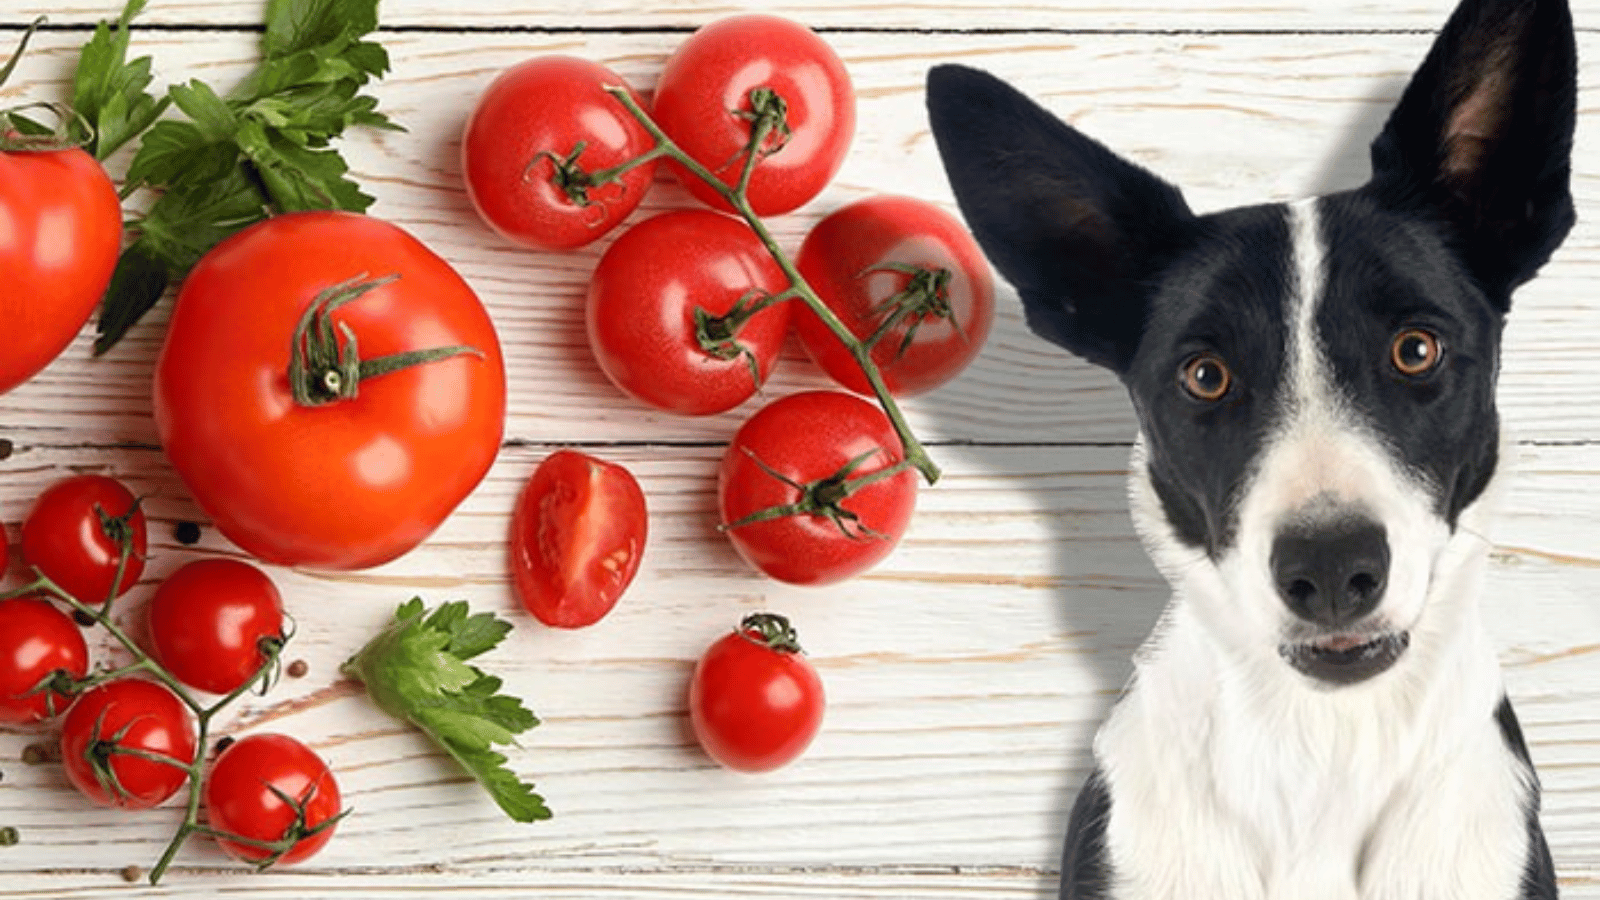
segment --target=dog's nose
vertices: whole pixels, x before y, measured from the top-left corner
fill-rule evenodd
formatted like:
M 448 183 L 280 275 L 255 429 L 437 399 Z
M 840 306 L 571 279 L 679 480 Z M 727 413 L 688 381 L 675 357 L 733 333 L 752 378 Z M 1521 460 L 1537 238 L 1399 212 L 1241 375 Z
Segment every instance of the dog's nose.
M 1279 594 L 1291 610 L 1302 619 L 1327 627 L 1341 627 L 1356 621 L 1374 609 L 1383 596 L 1390 561 L 1385 526 L 1365 518 L 1351 518 L 1328 523 L 1286 527 L 1273 542 L 1270 565 Z

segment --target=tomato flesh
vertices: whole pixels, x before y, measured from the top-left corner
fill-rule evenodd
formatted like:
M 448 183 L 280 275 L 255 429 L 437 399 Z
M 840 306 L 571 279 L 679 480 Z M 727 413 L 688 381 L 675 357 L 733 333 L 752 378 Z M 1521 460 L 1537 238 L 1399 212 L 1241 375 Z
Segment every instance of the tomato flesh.
M 572 450 L 560 450 L 547 457 L 536 469 L 516 501 L 511 527 L 510 556 L 514 590 L 523 606 L 544 624 L 562 628 L 580 628 L 596 623 L 612 610 L 637 573 L 648 533 L 645 497 L 636 480 L 626 468 Z

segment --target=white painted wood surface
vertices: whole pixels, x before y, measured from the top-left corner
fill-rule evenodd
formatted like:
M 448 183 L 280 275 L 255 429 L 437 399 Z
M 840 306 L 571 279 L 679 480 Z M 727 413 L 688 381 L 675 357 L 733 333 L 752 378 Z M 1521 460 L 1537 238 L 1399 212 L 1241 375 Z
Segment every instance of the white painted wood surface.
M 224 730 L 278 729 L 301 737 L 330 759 L 354 812 L 322 855 L 296 868 L 253 876 L 195 841 L 158 891 L 124 884 L 120 869 L 154 862 L 179 812 L 124 814 L 85 806 L 56 770 L 15 762 L 35 734 L 0 731 L 0 822 L 20 829 L 22 843 L 0 850 L 0 897 L 108 896 L 620 897 L 1051 898 L 1060 841 L 1092 732 L 1129 670 L 1128 658 L 1164 603 L 1165 589 L 1133 539 L 1122 493 L 1132 418 L 1114 381 L 1029 336 L 1008 293 L 986 352 L 958 382 L 907 406 L 947 476 L 923 493 L 905 544 L 873 573 L 829 589 L 783 587 L 748 571 L 714 529 L 714 469 L 721 445 L 751 408 L 701 420 L 649 413 L 618 395 L 588 358 L 579 311 L 584 281 L 601 248 L 555 257 L 509 247 L 476 222 L 460 186 L 457 136 L 474 97 L 501 68 L 540 52 L 577 53 L 603 61 L 646 90 L 687 28 L 739 9 L 772 9 L 820 26 L 846 61 L 861 97 L 859 136 L 836 184 L 808 208 L 772 223 L 791 248 L 820 214 L 874 190 L 950 202 L 922 113 L 921 76 L 932 62 L 957 59 L 996 70 L 1111 145 L 1184 186 L 1196 209 L 1287 197 L 1355 184 L 1365 172 L 1365 146 L 1447 10 L 1445 3 L 1098 2 L 724 5 L 544 2 L 412 0 L 383 7 L 394 72 L 373 90 L 407 134 L 352 134 L 346 152 L 381 215 L 405 226 L 454 263 L 490 306 L 506 346 L 512 395 L 506 447 L 488 479 L 424 547 L 387 567 L 350 575 L 271 569 L 301 626 L 291 650 L 311 671 L 240 707 Z M 1575 185 L 1583 220 L 1541 278 L 1520 293 L 1509 328 L 1500 402 L 1518 439 L 1519 467 L 1499 530 L 1486 609 L 1546 792 L 1545 825 L 1568 898 L 1600 898 L 1600 267 L 1600 232 L 1589 218 L 1600 184 L 1592 66 L 1584 67 Z M 484 662 L 545 719 L 511 760 L 551 801 L 554 820 L 511 824 L 438 752 L 367 705 L 335 672 L 401 601 L 418 593 L 431 603 L 457 598 L 518 618 L 517 631 Z M 166 304 L 106 359 L 90 360 L 87 334 L 37 379 L 0 398 L 0 434 L 17 448 L 0 466 L 0 517 L 11 540 L 34 492 L 70 471 L 110 472 L 150 498 L 154 556 L 126 611 L 131 616 L 160 577 L 193 556 L 236 552 L 210 529 L 196 549 L 177 546 L 170 527 L 198 514 L 159 450 L 149 415 L 148 378 L 166 315 Z M 520 614 L 508 589 L 503 546 L 513 497 L 532 466 L 556 445 L 576 445 L 631 467 L 650 497 L 652 537 L 638 581 L 612 616 L 589 630 L 558 634 Z M 830 692 L 825 730 L 801 762 L 768 776 L 736 776 L 710 764 L 688 736 L 684 692 L 694 657 L 744 613 L 764 607 L 793 617 Z M 159 80 L 239 78 L 254 55 L 256 0 L 153 2 L 134 49 L 154 56 Z M 116 5 L 2 0 L 0 44 L 40 11 L 53 20 L 0 98 L 60 97 L 87 26 Z M 826 383 L 793 348 L 769 395 Z M 688 202 L 682 189 L 664 181 L 639 215 Z M 1600 21 L 1600 3 L 1578 8 L 1579 27 Z M 1600 54 L 1600 39 L 1579 36 L 1584 61 Z

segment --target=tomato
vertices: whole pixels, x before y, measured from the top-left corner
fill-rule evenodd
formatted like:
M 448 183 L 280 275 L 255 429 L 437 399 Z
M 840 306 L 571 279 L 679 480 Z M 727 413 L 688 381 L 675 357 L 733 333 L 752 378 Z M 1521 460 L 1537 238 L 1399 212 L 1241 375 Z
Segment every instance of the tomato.
M 28 724 L 53 717 L 67 708 L 71 698 L 54 690 L 35 691 L 38 686 L 55 673 L 63 672 L 75 679 L 84 678 L 88 667 L 88 650 L 81 631 L 68 615 L 44 599 L 24 597 L 0 601 L 0 725 Z
M 977 356 L 989 333 L 994 314 L 994 284 L 985 256 L 960 221 L 936 205 L 907 197 L 877 196 L 852 203 L 823 218 L 807 235 L 795 260 L 802 276 L 859 341 L 874 338 L 871 355 L 890 393 L 908 397 L 933 389 L 953 378 Z M 858 393 L 869 394 L 872 388 L 852 353 L 807 306 L 794 313 L 794 328 L 810 356 L 839 384 Z
M 295 739 L 281 734 L 253 734 L 229 743 L 212 764 L 203 793 L 210 828 L 251 841 L 273 843 L 297 838 L 275 862 L 285 864 L 300 862 L 318 852 L 331 838 L 342 808 L 338 784 L 327 764 L 313 751 Z M 260 863 L 272 857 L 274 851 L 266 847 L 218 836 L 218 845 L 231 856 L 242 861 Z
M 583 184 L 584 177 L 642 156 L 655 147 L 654 138 L 604 86 L 627 88 L 624 80 L 601 64 L 569 56 L 553 55 L 531 59 L 502 72 L 482 94 L 467 121 L 461 147 L 461 163 L 469 198 L 484 221 L 509 240 L 543 250 L 570 250 L 599 238 L 620 222 L 639 204 L 653 181 L 656 164 L 653 160 L 631 169 L 615 181 L 594 187 Z M 577 202 L 559 182 L 576 152 L 572 182 L 583 203 Z M 638 95 L 628 88 L 630 97 L 643 108 Z
M 21 551 L 23 558 L 81 603 L 98 606 L 114 594 L 119 597 L 135 584 L 142 575 L 147 546 L 147 526 L 145 516 L 133 494 L 115 478 L 87 473 L 59 480 L 40 493 L 22 522 Z M 117 574 L 124 539 L 128 542 L 129 553 L 119 581 Z
M 286 633 L 281 595 L 269 576 L 254 566 L 238 560 L 220 558 L 191 561 L 168 576 L 157 589 L 146 608 L 151 656 L 183 684 L 216 694 L 228 694 L 254 677 L 269 658 L 263 642 L 275 642 L 280 648 Z
M 723 455 L 719 476 L 719 507 L 725 532 L 742 558 L 770 577 L 790 584 L 816 585 L 834 583 L 865 571 L 889 555 L 905 532 L 914 508 L 918 477 L 915 469 L 903 463 L 903 447 L 887 416 L 877 406 L 851 394 L 831 391 L 807 391 L 786 396 L 766 405 L 740 427 Z
M 750 95 L 759 88 L 771 89 L 785 106 L 785 132 L 775 128 L 762 142 L 748 192 L 749 205 L 760 216 L 776 215 L 795 210 L 817 196 L 839 170 L 854 134 L 856 113 L 853 88 L 843 62 L 821 37 L 797 22 L 771 15 L 746 14 L 722 18 L 695 31 L 667 61 L 655 91 L 653 116 L 660 127 L 684 151 L 730 187 L 738 184 L 752 137 L 753 116 L 759 115 Z M 667 165 L 697 199 L 724 210 L 732 209 L 711 187 L 673 161 Z
M 511 527 L 510 556 L 514 590 L 524 607 L 542 622 L 553 627 L 574 628 L 589 626 L 608 614 L 636 575 L 647 537 L 647 517 L 644 493 L 626 468 L 576 451 L 560 450 L 551 454 L 537 467 L 516 501 Z
M 776 296 L 788 287 L 788 279 L 751 229 L 742 220 L 706 210 L 682 210 L 659 215 L 633 226 L 608 248 L 597 266 L 588 288 L 587 317 L 589 344 L 604 373 L 625 393 L 656 408 L 687 415 L 706 415 L 732 409 L 753 395 L 772 373 L 787 333 L 791 305 L 786 301 L 760 306 L 762 299 Z
M 499 450 L 507 404 L 504 366 L 494 325 L 473 291 L 449 265 L 406 232 L 381 220 L 346 212 L 306 212 L 274 216 L 227 239 L 205 256 L 186 278 L 176 303 L 154 374 L 154 412 L 162 444 L 190 493 L 223 535 L 265 562 L 346 570 L 374 566 L 402 555 L 426 538 L 481 481 Z M 472 350 L 371 377 L 341 371 L 336 358 L 354 348 L 370 363 L 395 354 L 458 346 Z M 366 292 L 333 310 L 321 307 L 329 322 L 307 328 L 310 337 L 324 332 L 328 343 L 311 352 L 291 354 L 299 326 L 329 292 L 358 278 Z M 293 356 L 304 357 L 303 375 L 291 376 Z
M 0 153 L 0 241 L 0 272 L 5 272 L 5 289 L 0 292 L 0 321 L 6 322 L 5 350 L 0 355 L 0 394 L 31 378 L 58 356 L 83 329 L 107 288 L 121 248 L 122 212 L 116 189 L 100 164 L 82 149 Z
M 174 795 L 188 780 L 187 766 L 195 759 L 197 746 L 196 717 L 171 690 L 157 682 L 127 676 L 98 685 L 79 696 L 62 721 L 61 758 L 69 781 L 82 793 L 99 804 L 130 809 L 152 808 Z
M 820 677 L 804 655 L 786 618 L 762 612 L 746 617 L 738 629 L 713 643 L 698 661 L 691 679 L 689 698 L 691 725 L 700 744 L 717 763 L 738 771 L 759 772 L 774 770 L 801 756 L 821 727 L 826 700 Z

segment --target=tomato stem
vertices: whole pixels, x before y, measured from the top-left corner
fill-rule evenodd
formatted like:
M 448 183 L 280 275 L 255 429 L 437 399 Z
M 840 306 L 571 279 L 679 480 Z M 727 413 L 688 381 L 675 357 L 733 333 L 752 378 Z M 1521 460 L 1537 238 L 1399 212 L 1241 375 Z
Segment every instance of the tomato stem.
M 748 178 L 742 178 L 739 186 L 731 187 L 718 178 L 712 171 L 682 150 L 632 97 L 625 87 L 605 87 L 649 133 L 658 145 L 649 154 L 668 156 L 710 187 L 747 223 L 789 280 L 789 294 L 802 300 L 852 353 L 860 365 L 873 393 L 891 422 L 902 444 L 906 462 L 917 469 L 929 484 L 936 483 L 940 469 L 914 434 L 867 349 L 806 281 L 795 264 L 750 205 L 747 194 Z M 758 121 L 753 132 L 753 141 L 748 151 L 747 168 L 753 168 L 761 144 L 768 136 Z
M 741 622 L 737 631 L 743 637 L 780 653 L 803 653 L 796 631 L 788 619 L 780 614 L 767 612 L 757 612 L 746 616 Z
M 360 359 L 356 334 L 347 324 L 332 322 L 332 313 L 372 291 L 400 278 L 394 274 L 372 279 L 363 274 L 325 288 L 307 306 L 293 333 L 288 377 L 292 396 L 297 404 L 304 407 L 319 406 L 356 398 L 361 382 L 407 368 L 463 355 L 484 357 L 484 351 L 470 346 L 457 345 L 402 352 L 365 360 Z
M 35 102 L 0 111 L 0 151 L 42 151 L 71 149 L 85 146 L 93 140 L 94 128 L 86 119 L 65 103 Z M 0 85 L 4 84 L 14 72 L 35 32 L 47 19 L 41 14 L 30 23 L 19 42 L 18 47 L 0 70 Z M 20 113 L 32 109 L 49 110 L 58 121 L 54 128 L 45 127 Z
M 860 476 L 852 477 L 853 473 L 874 456 L 886 452 L 881 448 L 873 448 L 850 460 L 836 472 L 813 482 L 802 484 L 769 466 L 748 448 L 740 446 L 741 450 L 763 471 L 799 492 L 798 498 L 792 503 L 776 505 L 755 511 L 733 522 L 719 525 L 719 530 L 724 531 L 752 524 L 786 517 L 807 515 L 828 518 L 845 537 L 855 540 L 870 539 L 880 540 L 889 537 L 862 523 L 857 513 L 842 506 L 843 502 L 862 488 L 902 473 L 911 467 L 911 462 L 903 459 L 889 466 Z
M 917 329 L 930 318 L 948 320 L 964 342 L 966 336 L 954 314 L 949 297 L 949 285 L 953 274 L 946 268 L 932 268 L 896 263 L 890 263 L 865 270 L 856 277 L 861 278 L 877 272 L 893 272 L 907 276 L 909 280 L 902 289 L 873 308 L 873 314 L 885 314 L 885 318 L 864 342 L 869 347 L 874 347 L 906 318 L 915 318 L 908 327 L 896 352 L 896 360 L 903 356 L 913 342 Z

